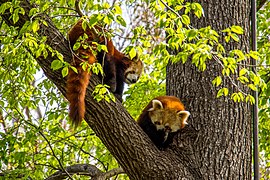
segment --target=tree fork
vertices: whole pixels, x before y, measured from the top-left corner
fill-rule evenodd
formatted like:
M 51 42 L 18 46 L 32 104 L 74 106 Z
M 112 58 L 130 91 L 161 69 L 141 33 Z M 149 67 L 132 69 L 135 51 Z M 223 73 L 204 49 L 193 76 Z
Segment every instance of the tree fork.
M 195 146 L 191 146 L 192 151 L 203 175 L 209 179 L 243 179 L 250 180 L 252 175 L 251 164 L 251 109 L 249 104 L 243 102 L 239 103 L 235 103 L 227 97 L 216 98 L 217 90 L 211 83 L 215 76 L 221 75 L 221 69 L 216 62 L 208 60 L 207 68 L 204 72 L 200 72 L 190 60 L 184 64 L 180 63 L 172 64 L 167 67 L 167 94 L 179 97 L 185 105 L 187 110 L 191 112 L 192 119 L 188 122 L 198 134 Z M 197 2 L 201 4 L 204 10 L 205 17 L 199 19 L 196 17 L 191 17 L 191 26 L 198 28 L 205 27 L 211 25 L 212 28 L 218 32 L 232 25 L 239 25 L 245 30 L 245 34 L 240 37 L 242 41 L 235 43 L 224 44 L 227 51 L 234 49 L 241 49 L 247 52 L 249 51 L 249 45 L 250 29 L 249 25 L 250 11 L 250 3 L 242 0 L 233 1 L 231 0 L 217 1 L 213 0 L 207 1 L 198 0 Z M 232 91 L 237 91 L 230 81 L 224 80 L 223 84 Z M 246 63 L 249 64 L 248 60 Z
M 118 161 L 130 178 L 139 180 L 148 179 L 153 179 L 157 180 L 162 179 L 180 179 L 184 178 L 189 179 L 195 179 L 201 176 L 199 172 L 194 173 L 196 168 L 189 168 L 185 165 L 190 165 L 189 160 L 194 158 L 188 158 L 189 154 L 184 153 L 187 157 L 183 158 L 178 156 L 169 149 L 166 151 L 159 151 L 150 140 L 119 102 L 112 103 L 102 102 L 97 103 L 91 95 L 95 85 L 96 85 L 100 82 L 96 76 L 92 76 L 88 88 L 86 96 L 86 108 L 87 106 L 85 117 L 86 121 L 105 145 Z M 41 18 L 47 22 L 48 27 L 40 23 L 40 29 L 38 32 L 40 36 L 47 36 L 47 41 L 46 43 L 63 55 L 65 61 L 69 62 L 72 57 L 68 42 L 65 38 L 54 25 L 50 18 L 45 14 L 39 14 L 37 18 Z M 57 87 L 65 97 L 65 80 L 62 76 L 60 71 L 54 71 L 50 68 L 51 62 L 55 59 L 49 55 L 46 59 L 43 57 L 36 58 L 37 62 L 43 70 L 45 74 Z M 5 13 L 1 15 L 5 22 L 10 26 L 21 28 L 25 22 L 30 20 L 28 16 L 29 12 L 34 6 L 27 0 L 21 2 L 21 7 L 23 7 L 25 11 L 25 15 L 20 14 L 20 20 L 14 24 L 11 19 L 9 9 Z M 181 147 L 180 152 L 188 149 L 185 147 Z M 1 4 L 9 1 L 0 0 Z

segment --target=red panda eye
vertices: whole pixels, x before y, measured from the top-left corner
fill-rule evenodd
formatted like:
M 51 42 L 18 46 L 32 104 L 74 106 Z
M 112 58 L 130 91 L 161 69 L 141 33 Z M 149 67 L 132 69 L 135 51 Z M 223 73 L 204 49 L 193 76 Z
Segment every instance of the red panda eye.
M 132 74 L 136 74 L 135 71 L 130 71 L 127 73 Z
M 165 126 L 165 129 L 171 131 L 171 130 L 170 126 Z

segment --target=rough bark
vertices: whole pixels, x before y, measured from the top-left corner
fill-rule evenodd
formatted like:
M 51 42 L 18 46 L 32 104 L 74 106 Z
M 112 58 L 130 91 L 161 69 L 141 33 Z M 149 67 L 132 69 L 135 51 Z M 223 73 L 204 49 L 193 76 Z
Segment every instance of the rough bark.
M 214 64 L 209 64 L 208 71 L 202 73 L 197 71 L 193 65 L 188 64 L 182 65 L 178 64 L 173 66 L 168 66 L 168 77 L 167 84 L 168 94 L 175 95 L 181 98 L 189 111 L 191 111 L 192 116 L 189 122 L 191 125 L 180 132 L 171 147 L 165 151 L 160 151 L 152 144 L 150 139 L 144 133 L 119 102 L 112 103 L 102 102 L 97 103 L 91 95 L 94 87 L 100 80 L 95 76 L 92 77 L 86 95 L 86 106 L 87 106 L 85 118 L 87 122 L 101 140 L 118 161 L 130 178 L 139 180 L 148 179 L 162 180 L 167 179 L 241 179 L 251 179 L 250 162 L 250 113 L 246 104 L 236 104 L 225 98 L 215 99 L 216 89 L 212 87 L 211 82 L 213 76 L 218 74 L 219 68 Z M 207 25 L 213 25 L 214 29 L 221 29 L 221 24 L 239 24 L 248 29 L 248 9 L 245 5 L 249 4 L 239 0 L 233 3 L 230 1 L 216 2 L 212 0 L 202 2 L 205 9 L 206 18 L 197 23 L 198 26 Z M 49 27 L 42 26 L 38 34 L 48 36 L 47 44 L 57 50 L 64 55 L 66 61 L 71 60 L 71 53 L 67 42 L 63 35 L 57 30 L 48 16 L 40 13 L 40 17 L 47 21 Z M 61 75 L 60 71 L 52 71 L 50 64 L 54 58 L 48 56 L 46 59 L 42 57 L 38 58 L 37 61 L 43 70 L 45 74 L 57 87 L 65 96 L 65 80 Z M 1 15 L 8 25 L 20 28 L 30 18 L 26 15 L 33 6 L 27 1 L 22 1 L 21 6 L 25 8 L 25 15 L 20 15 L 19 23 L 13 24 L 9 17 L 10 17 L 9 11 L 3 15 Z M 248 33 L 244 42 L 243 47 L 247 47 L 248 43 Z M 0 4 L 7 1 L 0 0 Z M 233 9 L 237 7 L 239 11 Z
M 189 179 L 193 179 L 192 171 L 189 171 L 189 168 L 185 167 L 186 162 L 185 162 L 170 151 L 159 151 L 143 131 L 131 117 L 119 101 L 110 103 L 104 102 L 96 102 L 91 95 L 95 85 L 101 82 L 99 80 L 96 76 L 92 76 L 90 82 L 86 95 L 86 108 L 85 120 L 105 145 L 118 161 L 121 166 L 131 179 L 139 179 L 137 180 L 150 179 L 160 180 L 167 179 L 180 179 L 184 178 Z M 71 54 L 68 43 L 64 36 L 60 33 L 46 14 L 39 14 L 38 18 L 41 18 L 47 22 L 48 26 L 41 25 L 38 33 L 42 36 L 47 36 L 47 41 L 46 43 L 64 55 L 64 60 L 69 62 L 71 58 Z M 50 66 L 54 58 L 49 55 L 47 58 L 41 57 L 36 59 L 38 63 L 43 70 L 45 75 L 55 84 L 60 91 L 65 97 L 65 80 L 62 76 L 60 71 L 53 71 Z M 9 10 L 1 16 L 8 25 L 20 28 L 29 20 L 28 14 L 30 9 L 34 7 L 29 1 L 22 1 L 21 4 L 25 11 L 25 15 L 20 15 L 19 21 L 14 25 Z M 8 1 L 0 0 L 1 4 Z
M 190 126 L 198 133 L 195 145 L 190 147 L 196 163 L 200 167 L 200 171 L 203 175 L 203 179 L 251 179 L 251 125 L 252 119 L 250 106 L 245 103 L 235 103 L 227 97 L 216 98 L 217 88 L 213 87 L 211 83 L 215 76 L 221 75 L 221 69 L 216 62 L 212 60 L 208 63 L 206 71 L 200 73 L 197 69 L 190 61 L 184 64 L 179 63 L 174 65 L 167 66 L 167 94 L 177 96 L 182 100 L 186 107 L 191 113 L 191 118 L 189 122 Z M 239 25 L 245 30 L 245 34 L 241 36 L 241 43 L 230 43 L 225 46 L 227 50 L 233 49 L 237 48 L 247 52 L 249 48 L 249 26 L 250 4 L 248 1 L 238 0 L 234 1 L 230 0 L 221 1 L 209 0 L 196 1 L 203 5 L 205 17 L 198 20 L 195 16 L 192 20 L 192 26 L 200 28 L 201 27 L 211 26 L 216 31 L 221 32 L 221 30 L 233 25 Z M 226 78 L 224 85 L 232 91 L 238 91 Z

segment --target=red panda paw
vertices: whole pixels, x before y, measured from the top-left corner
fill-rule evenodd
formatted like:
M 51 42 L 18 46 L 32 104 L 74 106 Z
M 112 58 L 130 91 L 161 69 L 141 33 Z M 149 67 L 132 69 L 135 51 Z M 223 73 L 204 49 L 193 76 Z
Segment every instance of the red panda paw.
M 123 99 L 122 100 L 122 95 L 116 94 L 113 95 L 122 103 Z
M 116 78 L 113 78 L 109 79 L 109 81 L 105 82 L 106 84 L 110 86 L 110 91 L 114 93 L 116 90 Z

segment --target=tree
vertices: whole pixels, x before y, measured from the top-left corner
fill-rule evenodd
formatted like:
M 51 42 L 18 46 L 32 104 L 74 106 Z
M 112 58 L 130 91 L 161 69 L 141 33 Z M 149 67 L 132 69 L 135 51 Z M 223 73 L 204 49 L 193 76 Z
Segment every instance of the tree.
M 131 179 L 236 179 L 251 179 L 251 115 L 250 104 L 243 102 L 233 102 L 228 96 L 228 90 L 236 101 L 241 100 L 244 93 L 249 91 L 246 86 L 237 81 L 240 77 L 232 72 L 241 72 L 241 66 L 234 66 L 226 69 L 225 64 L 234 64 L 234 56 L 239 56 L 239 50 L 229 58 L 225 55 L 233 52 L 230 50 L 241 49 L 246 53 L 241 61 L 248 70 L 249 60 L 248 56 L 255 56 L 256 54 L 249 53 L 249 16 L 250 12 L 249 3 L 242 0 L 217 2 L 212 0 L 207 2 L 200 2 L 204 10 L 204 16 L 198 20 L 197 16 L 201 16 L 200 5 L 196 3 L 184 4 L 172 1 L 154 1 L 149 3 L 156 16 L 163 17 L 165 21 L 160 20 L 160 27 L 165 29 L 168 36 L 167 44 L 161 43 L 157 45 L 153 51 L 156 56 L 165 62 L 170 62 L 167 68 L 166 90 L 168 95 L 174 95 L 180 98 L 192 115 L 189 121 L 190 125 L 181 131 L 174 140 L 173 145 L 164 151 L 157 149 L 139 127 L 120 102 L 95 101 L 91 94 L 94 88 L 101 81 L 95 76 L 91 78 L 86 97 L 87 112 L 85 118 L 87 123 L 118 162 Z M 18 89 L 23 89 L 22 85 L 16 82 L 23 81 L 29 89 L 25 94 L 19 93 L 7 102 L 1 101 L 1 107 L 8 107 L 8 104 L 15 109 L 0 114 L 6 116 L 3 122 L 14 121 L 14 130 L 10 131 L 7 124 L 3 123 L 3 134 L 7 138 L 0 143 L 8 144 L 1 155 L 1 159 L 6 165 L 13 164 L 18 170 L 30 160 L 29 167 L 36 168 L 41 168 L 40 174 L 45 166 L 51 169 L 58 167 L 63 176 L 73 175 L 76 165 L 65 169 L 68 164 L 62 162 L 73 162 L 79 156 L 78 161 L 82 160 L 83 156 L 73 154 L 68 151 L 72 144 L 77 147 L 78 151 L 85 152 L 84 145 L 78 143 L 64 135 L 65 131 L 55 123 L 43 122 L 47 119 L 62 120 L 66 118 L 64 111 L 67 107 L 60 96 L 52 93 L 47 93 L 52 99 L 50 106 L 59 105 L 55 111 L 51 111 L 43 117 L 37 114 L 38 121 L 30 118 L 29 109 L 37 109 L 38 103 L 28 103 L 33 99 L 46 105 L 46 101 L 42 102 L 42 87 L 33 88 L 32 83 L 34 81 L 33 74 L 37 74 L 36 69 L 32 69 L 29 65 L 40 66 L 46 76 L 58 89 L 65 97 L 65 80 L 62 76 L 72 56 L 68 43 L 64 36 L 55 25 L 60 19 L 52 19 L 47 15 L 51 11 L 50 6 L 61 7 L 61 3 L 69 5 L 65 9 L 75 6 L 78 1 L 72 2 L 49 3 L 35 2 L 40 6 L 36 6 L 28 1 L 18 2 L 1 1 L 1 16 L 4 21 L 2 32 L 6 37 L 0 40 L 5 46 L 1 50 L 6 55 L 1 65 L 4 70 L 19 71 L 26 74 L 15 79 L 8 79 L 9 73 L 1 76 Z M 37 149 L 32 158 L 19 158 L 27 153 L 23 151 L 18 151 L 18 146 L 26 142 Z M 42 156 L 35 156 L 44 148 L 52 152 L 48 156 L 53 157 L 54 162 L 41 164 L 35 164 Z M 98 178 L 107 176 L 92 166 L 84 164 L 74 172 L 82 171 L 89 168 L 88 175 Z M 62 138 L 61 141 L 71 145 L 62 147 L 58 150 L 51 145 L 57 145 L 57 141 L 51 136 L 55 133 Z M 212 44 L 217 37 L 213 29 L 220 33 L 224 29 L 222 36 L 224 48 L 217 42 Z M 48 146 L 38 142 L 31 142 L 33 136 L 38 134 L 47 142 Z M 56 58 L 64 69 L 52 70 L 51 64 Z M 221 80 L 215 77 L 223 77 L 222 72 L 226 75 L 222 80 L 224 88 L 220 91 L 218 87 L 212 86 L 212 80 L 218 86 Z M 211 46 L 222 49 L 212 56 L 206 48 Z M 26 132 L 23 141 L 15 140 L 22 128 Z M 2 88 L 4 93 L 2 97 L 9 97 L 13 89 Z M 87 130 L 85 136 L 85 144 L 93 131 Z M 84 4 L 85 10 L 93 5 L 92 1 Z M 4 156 L 10 153 L 14 159 L 14 163 Z M 41 128 L 42 123 L 48 124 L 49 131 Z M 220 98 L 216 98 L 216 93 L 226 95 Z M 167 26 L 167 22 L 175 22 L 174 26 Z M 44 82 L 44 86 L 51 87 L 50 82 Z M 176 59 L 180 59 L 186 63 L 176 63 Z M 242 32 L 238 25 L 244 29 L 244 34 L 237 36 Z M 16 176 L 20 175 L 21 171 L 15 171 Z M 36 173 L 34 177 L 45 177 Z M 165 6 L 170 14 L 164 12 Z M 190 51 L 190 47 L 194 47 L 194 52 Z M 69 19 L 64 19 L 68 23 L 72 21 Z M 138 92 L 145 91 L 139 87 Z M 123 171 L 119 168 L 116 174 Z M 76 133 L 72 133 L 72 137 L 76 137 Z M 140 93 L 139 99 L 145 94 Z M 212 28 L 202 28 L 210 25 Z M 183 34 L 188 36 L 181 39 Z M 87 153 L 91 155 L 91 148 Z M 197 27 L 190 29 L 191 25 Z M 12 59 L 16 54 L 18 58 Z M 175 7 L 178 12 L 170 7 Z M 191 13 L 191 18 L 186 15 Z M 229 41 L 232 39 L 240 42 Z M 252 98 L 246 93 L 246 97 Z M 84 124 L 82 128 L 88 128 Z M 24 118 L 26 120 L 16 121 Z M 47 175 L 52 174 L 50 170 Z M 63 12 L 68 14 L 68 10 Z M 103 6 L 107 6 L 106 2 Z

